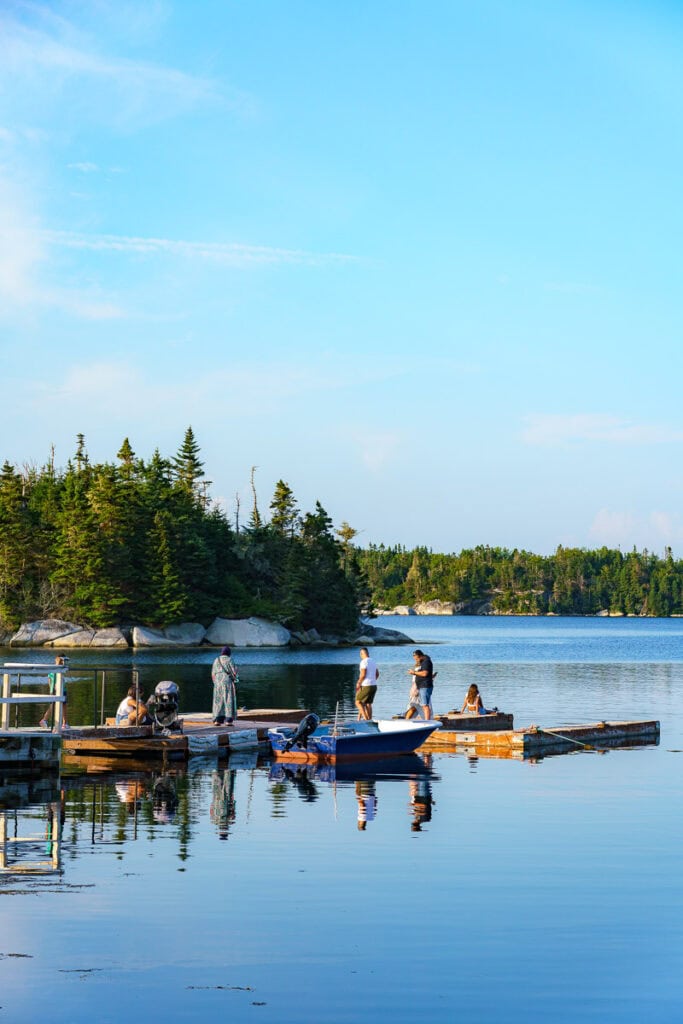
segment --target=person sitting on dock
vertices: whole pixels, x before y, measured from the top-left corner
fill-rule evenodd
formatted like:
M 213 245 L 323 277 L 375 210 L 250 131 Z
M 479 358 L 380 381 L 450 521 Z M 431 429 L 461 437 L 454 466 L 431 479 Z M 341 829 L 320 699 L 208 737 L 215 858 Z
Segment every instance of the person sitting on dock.
M 147 707 L 142 701 L 138 699 L 139 692 L 133 684 L 128 690 L 127 695 L 121 702 L 116 713 L 116 727 L 126 727 L 149 724 L 153 721 L 149 715 Z
M 481 695 L 476 684 L 471 684 L 468 690 L 460 712 L 461 714 L 466 713 L 481 715 L 486 715 L 492 713 L 484 707 Z M 492 711 L 497 711 L 497 708 Z

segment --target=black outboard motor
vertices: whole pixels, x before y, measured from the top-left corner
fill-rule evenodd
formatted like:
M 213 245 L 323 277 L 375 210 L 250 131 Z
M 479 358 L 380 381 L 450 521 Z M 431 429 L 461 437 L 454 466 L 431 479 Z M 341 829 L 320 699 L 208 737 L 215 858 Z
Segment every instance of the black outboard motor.
M 149 708 L 153 715 L 155 725 L 160 729 L 180 730 L 180 724 L 178 720 L 179 690 L 177 685 L 172 681 L 165 680 L 158 683 L 148 702 Z
M 295 745 L 306 749 L 308 738 L 320 724 L 320 720 L 317 715 L 310 713 L 301 720 L 292 736 L 288 739 L 284 745 L 284 750 L 289 751 Z

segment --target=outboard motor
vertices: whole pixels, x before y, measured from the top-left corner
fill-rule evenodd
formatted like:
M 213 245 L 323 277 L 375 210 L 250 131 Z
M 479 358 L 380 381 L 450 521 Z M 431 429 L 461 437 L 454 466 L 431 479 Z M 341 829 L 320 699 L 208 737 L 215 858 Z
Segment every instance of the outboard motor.
M 294 745 L 305 748 L 307 744 L 308 737 L 313 733 L 320 723 L 320 719 L 317 715 L 310 713 L 301 720 L 292 736 L 288 739 L 284 745 L 284 750 L 289 751 Z
M 166 680 L 158 683 L 148 702 L 149 707 L 153 715 L 155 726 L 161 729 L 167 729 L 180 730 L 180 724 L 178 720 L 179 690 L 175 682 Z

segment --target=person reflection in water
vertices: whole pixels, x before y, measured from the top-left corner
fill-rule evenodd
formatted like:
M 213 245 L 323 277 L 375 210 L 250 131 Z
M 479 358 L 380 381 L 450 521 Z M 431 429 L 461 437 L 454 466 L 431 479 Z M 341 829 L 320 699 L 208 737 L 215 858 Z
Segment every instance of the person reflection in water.
M 410 807 L 412 816 L 411 831 L 421 831 L 423 823 L 431 822 L 433 801 L 430 781 L 426 778 L 409 781 Z
M 363 831 L 366 829 L 367 823 L 375 819 L 377 807 L 377 800 L 374 781 L 370 780 L 366 781 L 356 781 L 355 785 L 356 795 L 358 806 L 358 816 L 357 829 Z
M 222 771 L 213 771 L 212 776 L 212 801 L 210 809 L 210 818 L 218 830 L 219 840 L 227 840 L 230 826 L 236 819 L 236 806 L 234 794 L 236 771 L 227 769 Z

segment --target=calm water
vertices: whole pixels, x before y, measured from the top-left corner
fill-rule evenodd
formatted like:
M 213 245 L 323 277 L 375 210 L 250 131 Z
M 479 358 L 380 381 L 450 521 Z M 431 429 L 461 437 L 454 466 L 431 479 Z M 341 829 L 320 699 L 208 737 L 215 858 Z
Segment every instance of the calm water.
M 77 775 L 71 770 L 42 788 L 0 786 L 8 838 L 37 835 L 34 844 L 10 844 L 10 862 L 29 859 L 58 864 L 58 874 L 0 874 L 0 1022 L 161 1020 L 188 1021 L 219 1016 L 236 1021 L 408 1021 L 437 1014 L 442 1021 L 679 1021 L 683 1015 L 683 884 L 680 871 L 683 734 L 683 620 L 405 619 L 382 621 L 410 633 L 435 658 L 437 711 L 460 705 L 467 683 L 477 680 L 486 702 L 515 713 L 516 725 L 644 717 L 662 721 L 659 747 L 553 757 L 533 764 L 444 754 L 406 760 L 379 773 L 288 772 L 245 754 L 225 765 L 191 762 L 187 771 Z M 305 705 L 323 713 L 351 709 L 357 651 L 238 652 L 241 705 Z M 134 655 L 145 692 L 163 677 L 179 681 L 184 709 L 209 709 L 211 651 Z M 377 649 L 381 675 L 376 714 L 391 714 L 403 708 L 411 648 Z M 129 653 L 72 656 L 75 677 L 79 666 L 121 666 L 108 682 L 107 707 L 116 703 L 133 662 Z M 93 676 L 85 669 L 69 691 L 72 722 L 93 715 Z

